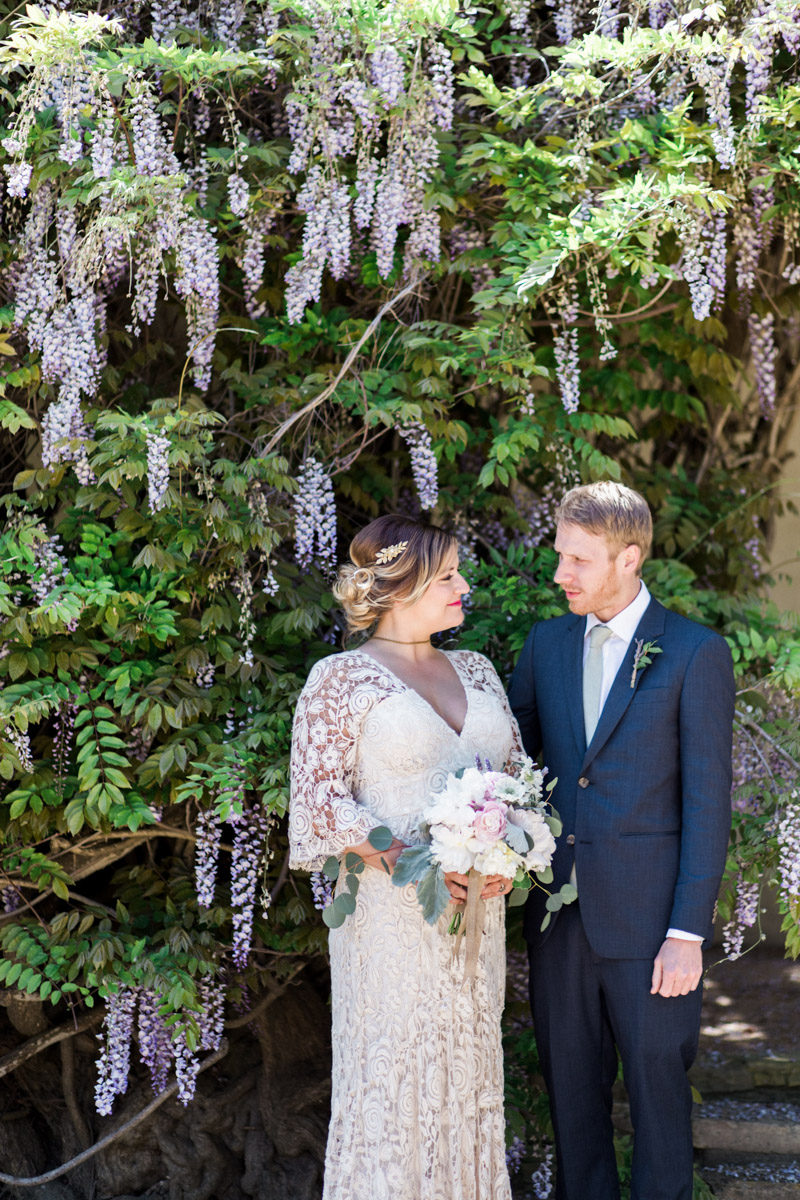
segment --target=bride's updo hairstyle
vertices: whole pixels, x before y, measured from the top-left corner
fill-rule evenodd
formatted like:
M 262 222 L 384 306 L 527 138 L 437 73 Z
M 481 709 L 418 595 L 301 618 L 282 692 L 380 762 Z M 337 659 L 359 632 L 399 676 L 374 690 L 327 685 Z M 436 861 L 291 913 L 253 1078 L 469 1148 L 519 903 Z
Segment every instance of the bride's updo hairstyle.
M 340 567 L 332 592 L 344 611 L 349 633 L 367 629 L 389 611 L 397 601 L 409 606 L 419 599 L 429 585 L 442 571 L 446 560 L 458 546 L 452 534 L 436 526 L 398 515 L 385 515 L 371 522 L 355 536 L 349 548 L 351 562 Z

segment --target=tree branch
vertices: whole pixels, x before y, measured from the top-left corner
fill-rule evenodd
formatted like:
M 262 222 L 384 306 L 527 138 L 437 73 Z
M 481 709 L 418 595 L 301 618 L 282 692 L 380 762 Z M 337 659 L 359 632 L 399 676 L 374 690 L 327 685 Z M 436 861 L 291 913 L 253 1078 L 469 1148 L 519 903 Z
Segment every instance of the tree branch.
M 265 447 L 264 454 L 269 454 L 293 425 L 325 402 L 335 391 L 341 381 L 350 370 L 362 347 L 377 329 L 384 316 L 393 309 L 398 302 L 414 292 L 420 283 L 419 277 L 414 276 L 405 288 L 385 302 L 350 351 L 335 378 L 324 390 L 280 425 Z
M 80 1020 L 67 1022 L 59 1026 L 47 1030 L 31 1038 L 22 1045 L 0 1059 L 0 1078 L 8 1075 L 30 1058 L 36 1055 L 48 1047 L 87 1030 L 99 1023 L 103 1015 L 102 1010 L 84 1014 Z
M 31 1177 L 18 1177 L 0 1172 L 0 1183 L 13 1187 L 21 1188 L 38 1186 L 55 1180 L 88 1160 L 144 1121 L 168 1099 L 177 1092 L 178 1084 L 176 1080 L 157 1096 L 137 1114 L 111 1132 L 87 1149 L 60 1166 L 40 1175 Z M 224 1040 L 218 1051 L 204 1060 L 200 1065 L 198 1075 L 223 1059 L 228 1051 L 228 1043 Z

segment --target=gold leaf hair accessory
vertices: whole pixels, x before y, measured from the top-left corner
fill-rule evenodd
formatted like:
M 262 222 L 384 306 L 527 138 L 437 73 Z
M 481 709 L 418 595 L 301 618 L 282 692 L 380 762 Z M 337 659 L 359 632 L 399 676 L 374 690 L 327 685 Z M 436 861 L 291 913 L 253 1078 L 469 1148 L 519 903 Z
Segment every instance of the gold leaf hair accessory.
M 392 561 L 401 554 L 408 546 L 408 540 L 383 548 L 376 553 L 375 565 L 385 565 Z

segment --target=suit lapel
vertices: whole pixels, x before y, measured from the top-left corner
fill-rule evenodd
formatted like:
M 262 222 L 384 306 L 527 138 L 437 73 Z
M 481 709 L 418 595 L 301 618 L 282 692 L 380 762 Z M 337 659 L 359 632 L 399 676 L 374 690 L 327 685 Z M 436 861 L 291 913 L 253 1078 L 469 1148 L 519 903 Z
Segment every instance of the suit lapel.
M 636 688 L 631 686 L 631 679 L 636 650 L 636 640 L 647 641 L 656 639 L 664 633 L 664 607 L 652 598 L 638 625 L 602 710 L 592 741 L 587 749 L 583 764 L 584 771 L 612 734 L 634 697 Z M 578 693 L 582 696 L 582 676 Z
M 578 749 L 583 754 L 586 749 L 586 743 L 582 701 L 576 705 L 575 697 L 582 698 L 583 651 L 586 617 L 578 617 L 566 632 L 564 640 L 563 678 L 566 706 L 569 713 Z

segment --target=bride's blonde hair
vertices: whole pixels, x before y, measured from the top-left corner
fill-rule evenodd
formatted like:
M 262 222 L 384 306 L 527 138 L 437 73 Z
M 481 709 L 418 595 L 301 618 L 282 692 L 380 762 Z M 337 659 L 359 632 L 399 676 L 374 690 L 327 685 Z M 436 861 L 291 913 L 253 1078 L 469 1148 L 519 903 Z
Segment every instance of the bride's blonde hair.
M 457 547 L 457 541 L 451 533 L 436 526 L 398 515 L 386 515 L 373 520 L 355 536 L 348 549 L 351 562 L 340 567 L 332 592 L 344 611 L 349 632 L 367 629 L 398 601 L 406 605 L 414 604 L 442 569 L 447 558 Z

